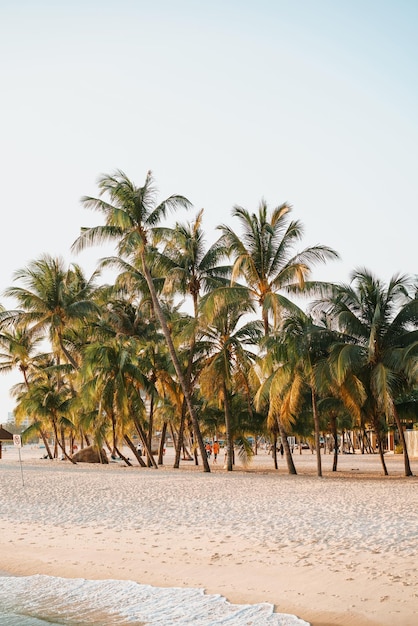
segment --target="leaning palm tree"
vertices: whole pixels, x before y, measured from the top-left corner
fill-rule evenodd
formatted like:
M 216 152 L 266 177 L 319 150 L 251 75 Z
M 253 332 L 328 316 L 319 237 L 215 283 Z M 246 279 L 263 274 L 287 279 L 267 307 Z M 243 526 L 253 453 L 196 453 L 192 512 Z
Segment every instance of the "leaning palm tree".
M 299 220 L 289 222 L 288 218 L 291 208 L 288 204 L 283 204 L 275 208 L 269 213 L 266 202 L 262 199 L 257 213 L 252 213 L 239 206 L 234 206 L 232 215 L 239 220 L 242 233 L 237 233 L 226 224 L 218 227 L 222 232 L 219 244 L 224 246 L 226 252 L 233 257 L 232 284 L 239 278 L 243 278 L 248 289 L 250 298 L 257 302 L 261 309 L 265 335 L 269 334 L 269 315 L 272 311 L 276 323 L 280 318 L 280 314 L 283 309 L 293 309 L 293 303 L 283 294 L 297 290 L 301 292 L 307 287 L 312 265 L 316 263 L 338 258 L 338 254 L 333 249 L 323 245 L 316 245 L 295 253 L 294 245 L 302 239 L 303 227 Z M 323 284 L 310 282 L 309 286 L 311 290 L 320 289 Z
M 211 472 L 206 456 L 198 420 L 189 389 L 174 344 L 153 280 L 148 259 L 148 255 L 153 230 L 168 212 L 180 208 L 190 208 L 190 203 L 184 196 L 172 195 L 160 203 L 156 203 L 156 193 L 151 172 L 148 172 L 143 187 L 137 187 L 120 169 L 112 175 L 104 175 L 99 180 L 100 198 L 84 197 L 82 201 L 85 207 L 95 210 L 103 214 L 105 218 L 105 224 L 89 228 L 83 228 L 80 236 L 73 245 L 73 250 L 79 251 L 90 245 L 113 240 L 117 245 L 118 254 L 123 257 L 137 259 L 141 262 L 143 274 L 147 283 L 155 312 L 166 340 L 171 359 L 184 394 L 188 409 L 192 421 L 205 472 Z
M 412 475 L 403 429 L 396 407 L 397 397 L 406 391 L 411 383 L 407 373 L 411 366 L 411 359 L 416 364 L 416 353 L 413 347 L 417 346 L 418 314 L 418 299 L 411 296 L 412 281 L 408 276 L 394 275 L 386 285 L 366 269 L 359 269 L 352 273 L 350 285 L 336 286 L 333 296 L 323 300 L 320 304 L 337 322 L 340 329 L 344 334 L 341 341 L 335 343 L 330 354 L 331 366 L 335 380 L 341 385 L 350 377 L 355 376 L 361 383 L 367 396 L 362 408 L 365 418 L 371 422 L 375 431 L 383 470 L 386 476 L 387 470 L 383 455 L 383 449 L 381 433 L 385 421 L 395 421 L 404 453 L 405 476 Z

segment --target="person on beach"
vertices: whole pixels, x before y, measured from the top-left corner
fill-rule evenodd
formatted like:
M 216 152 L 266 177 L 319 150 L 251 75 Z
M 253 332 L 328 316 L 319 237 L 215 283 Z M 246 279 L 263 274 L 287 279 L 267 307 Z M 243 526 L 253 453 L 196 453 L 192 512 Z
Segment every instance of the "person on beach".
M 212 447 L 210 443 L 211 442 L 207 442 L 205 448 L 208 460 L 209 459 L 210 459 L 212 452 Z
M 283 458 L 284 452 L 284 450 L 283 443 L 280 444 L 280 449 L 279 449 L 281 457 Z
M 213 463 L 217 463 L 217 457 L 219 453 L 220 447 L 218 441 L 215 440 L 213 444 L 213 450 L 214 458 Z

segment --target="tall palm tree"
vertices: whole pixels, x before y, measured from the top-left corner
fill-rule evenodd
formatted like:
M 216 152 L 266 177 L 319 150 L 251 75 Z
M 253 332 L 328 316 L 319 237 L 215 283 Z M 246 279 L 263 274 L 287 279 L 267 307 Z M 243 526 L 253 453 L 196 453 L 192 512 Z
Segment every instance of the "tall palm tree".
M 161 306 L 153 280 L 147 255 L 151 243 L 152 231 L 169 211 L 179 208 L 190 208 L 190 203 L 184 196 L 172 195 L 160 203 L 156 203 L 156 193 L 151 172 L 148 172 L 143 187 L 138 187 L 119 169 L 112 175 L 105 175 L 100 178 L 98 184 L 100 192 L 100 198 L 86 197 L 82 199 L 84 206 L 102 213 L 105 218 L 105 224 L 89 228 L 83 228 L 80 236 L 73 245 L 73 250 L 79 251 L 92 244 L 97 244 L 106 241 L 113 241 L 117 243 L 118 254 L 123 257 L 139 259 L 142 265 L 142 271 L 148 286 L 155 312 L 161 326 L 176 373 L 183 391 L 192 422 L 205 471 L 210 472 L 196 412 L 183 370 L 180 364 L 169 328 Z M 102 196 L 108 197 L 107 201 Z
M 192 223 L 183 224 L 177 223 L 174 229 L 168 228 L 159 228 L 154 230 L 155 241 L 163 243 L 163 253 L 157 256 L 157 272 L 165 276 L 164 292 L 179 294 L 192 297 L 193 315 L 190 331 L 189 347 L 186 370 L 186 382 L 189 387 L 190 393 L 193 393 L 193 372 L 198 328 L 199 324 L 199 303 L 202 295 L 207 293 L 223 284 L 227 284 L 230 273 L 230 267 L 219 267 L 219 261 L 224 255 L 222 248 L 215 244 L 210 248 L 206 249 L 204 232 L 202 227 L 203 209 L 201 209 Z M 174 466 L 179 467 L 185 420 L 185 411 L 186 405 L 184 405 L 180 423 Z
M 242 233 L 235 232 L 231 227 L 224 225 L 218 227 L 222 233 L 219 243 L 233 258 L 232 284 L 240 277 L 244 279 L 251 298 L 257 302 L 261 308 L 265 335 L 269 334 L 269 315 L 272 311 L 275 322 L 279 320 L 282 309 L 292 309 L 293 305 L 283 294 L 283 292 L 301 291 L 308 286 L 307 280 L 310 276 L 312 264 L 338 258 L 338 254 L 332 248 L 322 245 L 316 245 L 295 253 L 294 248 L 296 243 L 300 241 L 303 235 L 303 226 L 299 220 L 289 221 L 289 214 L 292 209 L 288 204 L 282 204 L 269 212 L 266 202 L 261 200 L 257 213 L 252 213 L 239 206 L 234 206 L 232 216 L 238 218 Z M 320 288 L 322 284 L 310 282 L 310 288 Z
M 359 269 L 352 272 L 350 285 L 336 286 L 333 296 L 322 300 L 321 306 L 338 322 L 340 330 L 344 333 L 343 340 L 335 343 L 331 351 L 332 370 L 337 383 L 341 384 L 354 374 L 362 384 L 366 394 L 366 400 L 362 409 L 366 417 L 373 425 L 377 439 L 380 456 L 384 473 L 388 474 L 384 459 L 381 433 L 383 420 L 396 422 L 404 453 L 405 476 L 412 475 L 403 429 L 396 407 L 396 398 L 407 389 L 408 352 L 416 364 L 416 353 L 411 348 L 417 346 L 418 312 L 418 300 L 411 295 L 412 281 L 408 276 L 396 275 L 392 277 L 387 285 L 377 278 L 368 269 Z

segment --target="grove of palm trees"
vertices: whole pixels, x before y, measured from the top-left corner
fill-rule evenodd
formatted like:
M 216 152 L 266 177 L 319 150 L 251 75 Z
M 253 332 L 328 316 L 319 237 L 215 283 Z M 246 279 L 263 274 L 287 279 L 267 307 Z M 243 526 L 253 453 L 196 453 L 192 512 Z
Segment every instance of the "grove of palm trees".
M 75 253 L 110 241 L 115 247 L 115 256 L 99 259 L 96 272 L 88 278 L 81 267 L 46 254 L 15 271 L 13 284 L 3 294 L 16 303 L 13 309 L 2 306 L 0 315 L 1 371 L 19 370 L 23 379 L 12 390 L 17 421 L 29 416 L 31 424 L 23 433 L 24 439 L 40 438 L 50 459 L 61 457 L 74 464 L 73 451 L 88 448 L 103 450 L 127 464 L 159 469 L 167 436 L 175 447 L 175 469 L 187 460 L 210 472 L 204 442 L 218 440 L 225 443 L 227 471 L 233 471 L 237 455 L 249 465 L 260 441 L 272 447 L 272 464 L 277 468 L 277 447 L 282 443 L 289 474 L 297 474 L 297 458 L 289 442 L 307 443 L 316 456 L 318 476 L 322 476 L 321 458 L 325 450 L 334 454 L 334 471 L 338 469 L 338 454 L 349 452 L 380 455 L 383 474 L 387 474 L 385 456 L 388 433 L 394 433 L 397 451 L 404 456 L 405 476 L 412 475 L 404 431 L 418 422 L 418 282 L 416 276 L 395 274 L 387 284 L 367 268 L 353 268 L 349 284 L 335 284 L 311 280 L 314 267 L 338 259 L 338 253 L 327 245 L 303 247 L 303 226 L 287 203 L 270 209 L 263 199 L 256 211 L 233 206 L 230 223 L 218 225 L 219 237 L 211 247 L 205 243 L 204 211 L 195 212 L 187 198 L 176 194 L 160 201 L 150 171 L 139 188 L 121 171 L 99 178 L 97 197 L 82 197 L 84 208 L 98 212 L 98 226 L 83 228 L 71 249 Z M 177 209 L 188 209 L 191 216 L 187 223 L 177 223 L 173 215 Z M 110 267 L 115 277 L 111 284 L 103 284 L 100 272 Z

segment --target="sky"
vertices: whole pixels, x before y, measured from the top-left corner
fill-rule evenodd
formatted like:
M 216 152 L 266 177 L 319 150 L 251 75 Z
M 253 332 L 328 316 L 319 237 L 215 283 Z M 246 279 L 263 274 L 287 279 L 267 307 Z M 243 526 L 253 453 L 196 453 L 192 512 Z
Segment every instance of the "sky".
M 0 0 L 0 111 L 1 243 L 0 302 L 9 309 L 12 304 L 1 295 L 13 282 L 13 273 L 46 253 L 79 263 L 89 275 L 100 258 L 112 252 L 110 248 L 92 248 L 76 256 L 70 250 L 82 227 L 102 223 L 100 214 L 87 211 L 80 203 L 81 195 L 97 195 L 97 177 L 122 169 L 139 187 L 151 169 L 162 199 L 176 192 L 187 196 L 195 208 L 185 216 L 172 217 L 169 222 L 192 220 L 202 207 L 208 246 L 220 235 L 216 228 L 221 222 L 239 228 L 230 213 L 235 204 L 254 212 L 263 197 L 271 208 L 286 201 L 293 206 L 292 217 L 304 223 L 304 236 L 299 249 L 319 243 L 334 247 L 342 258 L 314 271 L 314 279 L 348 282 L 352 270 L 364 266 L 386 281 L 396 273 L 418 274 L 416 249 L 418 218 L 418 81 L 418 3 L 414 0 L 175 0 L 75 0 L 71 1 Z M 0 377 L 0 423 L 14 406 L 7 389 L 20 378 L 16 375 Z

